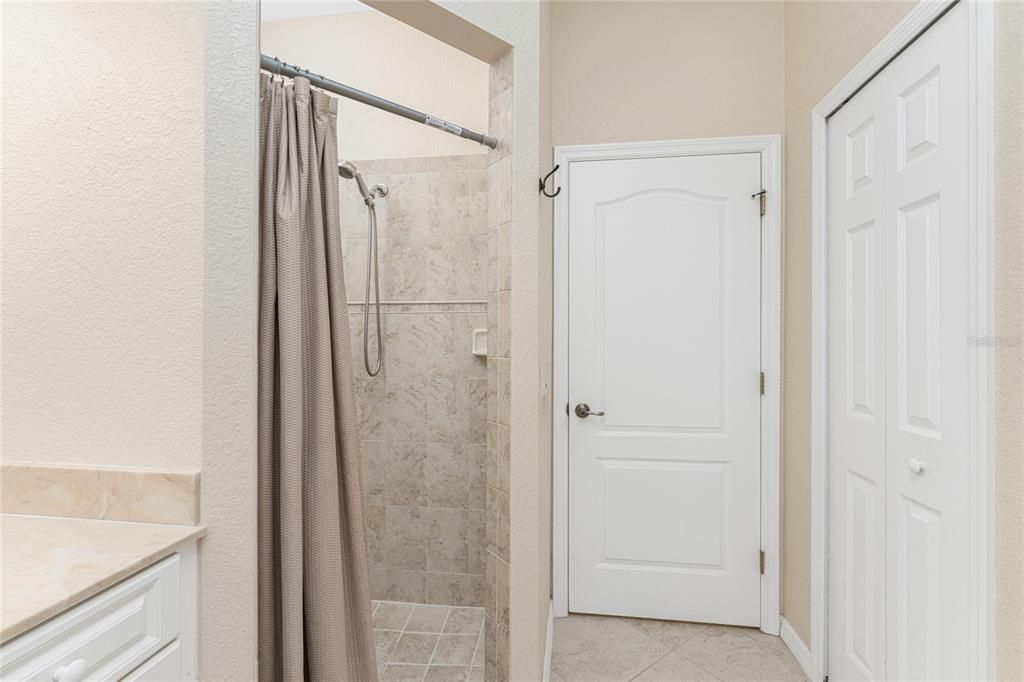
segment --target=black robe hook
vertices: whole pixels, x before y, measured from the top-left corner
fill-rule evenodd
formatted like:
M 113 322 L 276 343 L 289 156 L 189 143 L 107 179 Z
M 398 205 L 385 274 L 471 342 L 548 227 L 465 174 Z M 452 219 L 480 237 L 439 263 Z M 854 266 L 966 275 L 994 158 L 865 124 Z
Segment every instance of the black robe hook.
M 548 193 L 546 188 L 549 178 L 559 169 L 559 165 L 556 164 L 552 170 L 539 181 L 539 191 L 545 196 L 549 198 L 553 198 L 559 194 L 562 188 L 559 185 L 553 193 Z

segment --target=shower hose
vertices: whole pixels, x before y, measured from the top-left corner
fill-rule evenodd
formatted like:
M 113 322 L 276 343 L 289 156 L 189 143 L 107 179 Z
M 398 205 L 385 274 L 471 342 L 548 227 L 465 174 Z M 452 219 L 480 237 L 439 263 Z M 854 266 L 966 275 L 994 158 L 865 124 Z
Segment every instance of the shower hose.
M 363 312 L 363 340 L 364 362 L 367 373 L 372 377 L 378 375 L 382 366 L 384 349 L 383 345 L 379 285 L 378 249 L 377 242 L 377 224 L 375 204 L 368 202 L 368 227 L 367 242 L 368 246 L 366 275 L 365 298 Z M 371 299 L 371 277 L 372 275 L 375 318 L 376 326 L 376 343 L 377 347 L 376 362 L 371 366 L 369 346 L 369 314 Z

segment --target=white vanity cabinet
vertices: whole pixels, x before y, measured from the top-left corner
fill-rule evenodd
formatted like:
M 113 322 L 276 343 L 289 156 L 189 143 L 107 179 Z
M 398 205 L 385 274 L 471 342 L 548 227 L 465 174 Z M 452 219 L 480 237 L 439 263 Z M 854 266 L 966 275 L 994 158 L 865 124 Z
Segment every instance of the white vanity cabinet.
M 197 567 L 196 544 L 193 540 L 174 552 L 0 646 L 0 681 L 77 682 L 84 680 L 148 680 L 175 681 L 196 679 L 197 587 Z

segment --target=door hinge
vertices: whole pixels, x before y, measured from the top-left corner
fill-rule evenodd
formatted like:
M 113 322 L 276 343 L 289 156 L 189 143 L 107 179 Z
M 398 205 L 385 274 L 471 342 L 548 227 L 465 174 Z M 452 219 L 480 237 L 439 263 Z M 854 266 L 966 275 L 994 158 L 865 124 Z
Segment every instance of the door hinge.
M 760 550 L 759 555 L 759 566 L 760 574 L 763 575 L 765 574 L 765 554 L 764 550 Z
M 759 198 L 759 205 L 760 215 L 763 216 L 766 214 L 766 190 L 761 190 L 761 191 L 750 196 L 753 198 Z
M 765 395 L 765 374 L 762 370 L 760 373 L 760 385 L 759 383 L 760 391 L 760 395 Z
M 566 412 L 567 416 L 570 415 L 570 407 L 569 403 L 566 403 Z

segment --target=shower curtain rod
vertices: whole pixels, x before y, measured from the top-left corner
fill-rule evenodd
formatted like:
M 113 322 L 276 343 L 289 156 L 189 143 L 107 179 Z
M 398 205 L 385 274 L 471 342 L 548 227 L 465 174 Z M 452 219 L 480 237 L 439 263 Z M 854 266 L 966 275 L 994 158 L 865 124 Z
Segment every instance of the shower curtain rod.
M 275 57 L 261 54 L 260 65 L 263 70 L 292 78 L 299 77 L 307 78 L 312 85 L 327 91 L 409 119 L 484 145 L 493 149 L 497 146 L 496 138 L 481 134 L 439 118 L 421 112 L 313 73 L 308 70 L 284 62 Z

